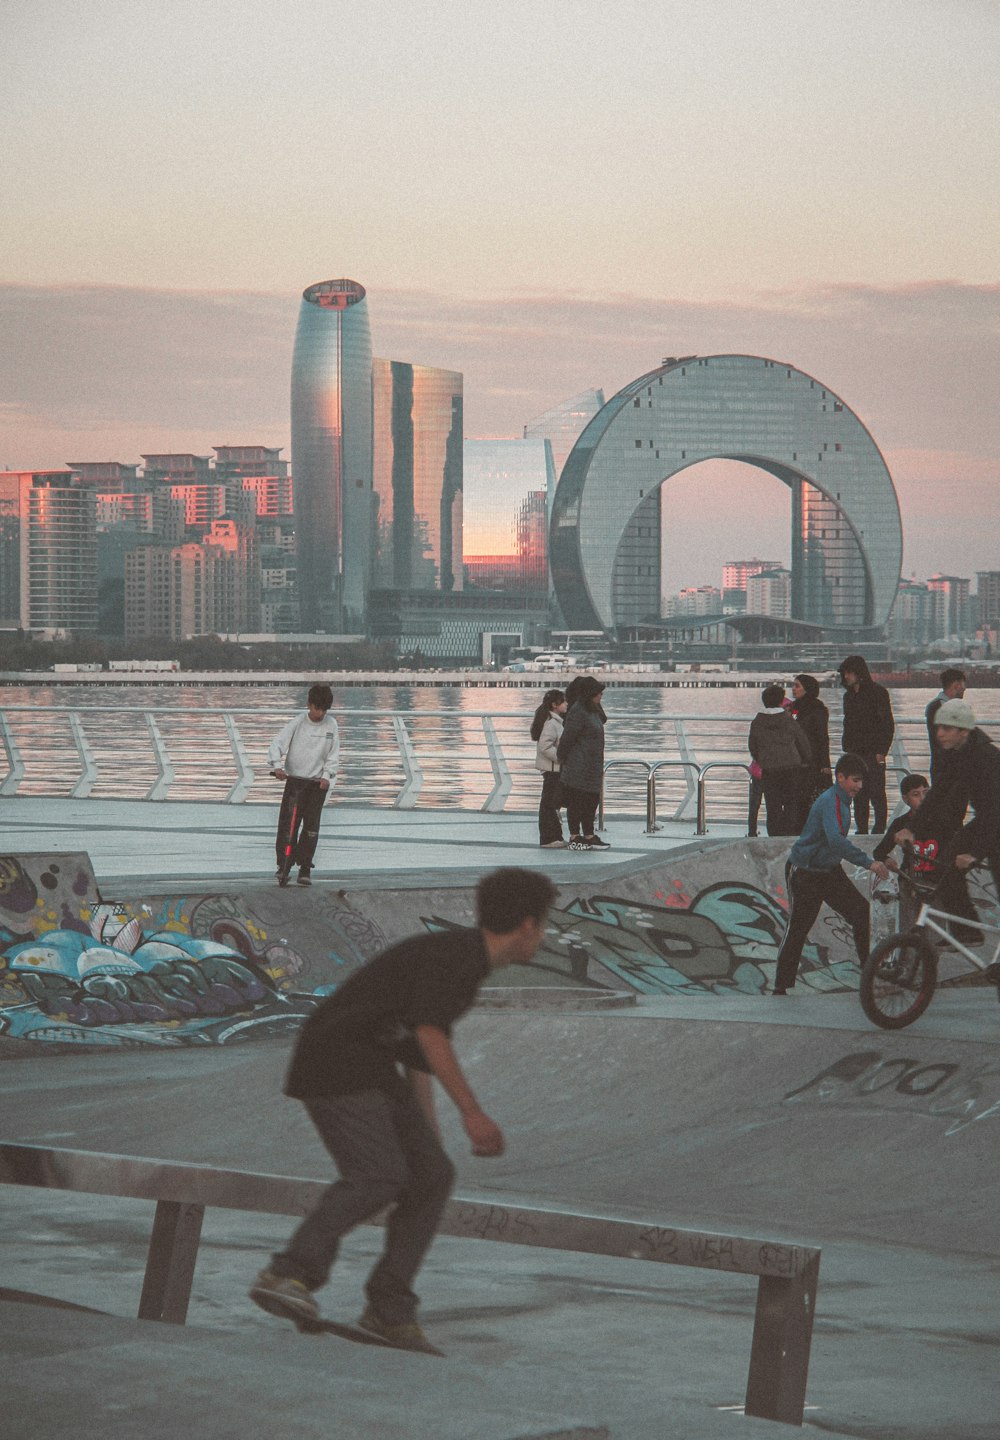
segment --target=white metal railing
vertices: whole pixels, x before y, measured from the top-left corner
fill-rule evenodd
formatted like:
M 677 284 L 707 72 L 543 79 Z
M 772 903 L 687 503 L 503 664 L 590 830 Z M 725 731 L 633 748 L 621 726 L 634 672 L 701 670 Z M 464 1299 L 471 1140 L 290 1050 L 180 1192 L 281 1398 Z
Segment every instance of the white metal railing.
M 164 706 L 18 706 L 0 708 L 0 797 L 37 796 L 272 803 L 278 798 L 267 760 L 268 744 L 284 720 L 284 712 L 262 708 L 195 709 Z M 341 728 L 342 762 L 335 793 L 342 803 L 410 808 L 421 806 L 528 812 L 537 807 L 540 782 L 524 715 L 507 713 L 343 708 L 334 712 Z M 705 833 L 709 807 L 713 819 L 741 820 L 746 816 L 748 720 L 743 717 L 615 714 L 607 732 L 608 752 L 601 814 L 637 815 L 644 806 L 647 833 L 658 830 L 658 810 L 674 820 L 693 820 L 696 833 Z M 890 772 L 927 768 L 927 742 L 923 720 L 898 720 Z

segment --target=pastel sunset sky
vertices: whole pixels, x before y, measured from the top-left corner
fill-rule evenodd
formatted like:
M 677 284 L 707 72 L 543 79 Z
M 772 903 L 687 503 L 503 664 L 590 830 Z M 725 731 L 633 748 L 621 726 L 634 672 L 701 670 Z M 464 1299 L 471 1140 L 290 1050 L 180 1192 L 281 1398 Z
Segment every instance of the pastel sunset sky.
M 619 0 L 614 6 L 589 0 L 369 0 L 259 0 L 101 0 L 8 0 L 0 15 L 5 77 L 0 96 L 0 468 L 36 468 L 241 442 L 288 446 L 288 377 L 300 291 L 314 281 L 347 275 L 367 286 L 376 353 L 464 371 L 467 435 L 515 435 L 541 411 L 592 385 L 611 393 L 670 354 L 748 352 L 795 364 L 838 393 L 869 427 L 897 483 L 905 531 L 904 574 L 1000 568 L 1000 2 L 991 0 Z M 689 518 L 666 541 L 672 585 L 718 582 L 721 559 L 751 553 L 787 559 L 788 495 L 776 480 L 719 461 L 675 483 Z

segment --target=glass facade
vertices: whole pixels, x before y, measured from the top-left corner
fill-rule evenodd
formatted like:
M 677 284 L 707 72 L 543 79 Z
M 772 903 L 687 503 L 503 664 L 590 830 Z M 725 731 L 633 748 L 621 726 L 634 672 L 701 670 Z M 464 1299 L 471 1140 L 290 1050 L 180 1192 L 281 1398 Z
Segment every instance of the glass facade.
M 551 443 L 543 437 L 534 439 L 466 440 L 463 449 L 463 549 L 467 583 L 481 588 L 545 592 L 547 588 L 547 560 L 539 556 L 540 542 L 545 553 L 539 518 L 543 505 L 547 511 L 556 482 Z
M 375 501 L 373 584 L 385 588 L 450 591 L 462 588 L 463 477 L 462 459 L 463 377 L 457 372 L 376 358 L 373 363 L 373 478 Z
M 590 389 L 563 402 L 524 426 L 524 438 L 547 438 L 551 442 L 555 470 L 557 478 L 567 457 L 583 429 L 605 404 L 605 395 L 602 389 Z
M 628 529 L 662 485 L 664 523 L 669 523 L 669 479 L 703 459 L 734 459 L 766 471 L 793 489 L 793 618 L 826 626 L 879 629 L 886 623 L 900 577 L 902 534 L 897 498 L 888 469 L 868 430 L 838 396 L 802 371 L 763 357 L 723 355 L 672 360 L 623 388 L 585 428 L 564 465 L 552 507 L 550 558 L 556 594 L 569 627 L 613 631 L 629 622 L 625 581 L 629 566 L 639 565 Z
M 75 472 L 23 472 L 20 483 L 20 538 L 21 626 L 36 631 L 66 631 L 76 635 L 97 631 L 97 566 L 96 493 L 83 485 Z
M 298 550 L 297 563 L 298 596 L 303 628 L 310 631 L 362 633 L 371 568 L 374 506 L 372 482 L 372 352 L 365 288 L 350 279 L 339 279 L 312 285 L 303 292 L 293 355 L 291 391 L 292 469 Z

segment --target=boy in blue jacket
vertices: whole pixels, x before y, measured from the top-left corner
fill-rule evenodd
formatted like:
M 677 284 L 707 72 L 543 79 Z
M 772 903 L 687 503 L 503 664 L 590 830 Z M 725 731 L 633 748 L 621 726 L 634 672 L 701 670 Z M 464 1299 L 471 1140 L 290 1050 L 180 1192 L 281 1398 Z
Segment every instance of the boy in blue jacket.
M 849 861 L 871 871 L 881 880 L 887 880 L 890 866 L 872 857 L 847 839 L 852 817 L 852 803 L 865 784 L 866 766 L 858 755 L 844 754 L 835 765 L 834 784 L 812 804 L 803 831 L 790 850 L 785 874 L 790 906 L 786 931 L 779 949 L 773 994 L 784 997 L 794 985 L 803 947 L 824 902 L 851 924 L 860 964 L 867 960 L 870 944 L 869 904 L 842 870 L 841 861 Z

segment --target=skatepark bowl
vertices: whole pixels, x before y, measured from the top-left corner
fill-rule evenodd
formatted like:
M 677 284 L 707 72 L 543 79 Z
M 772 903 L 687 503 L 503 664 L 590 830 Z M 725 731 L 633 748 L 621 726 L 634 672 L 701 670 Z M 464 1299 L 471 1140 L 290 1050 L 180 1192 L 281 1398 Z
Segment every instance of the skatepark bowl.
M 381 820 L 382 868 L 343 838 L 358 817 L 327 829 L 328 858 L 343 846 L 336 880 L 299 892 L 239 874 L 238 832 L 207 814 L 185 829 L 177 809 L 158 850 L 157 825 L 135 809 L 125 830 L 93 801 L 86 851 L 47 850 L 58 822 L 17 801 L 18 845 L 0 860 L 0 1047 L 6 1102 L 0 1145 L 3 1270 L 0 1335 L 5 1361 L 4 1440 L 46 1440 L 69 1431 L 96 1438 L 348 1434 L 368 1440 L 525 1440 L 529 1437 L 777 1436 L 776 1423 L 873 1440 L 995 1440 L 998 1353 L 994 1127 L 1000 1116 L 997 991 L 952 963 L 926 1015 L 904 1033 L 874 1031 L 858 1007 L 856 956 L 836 917 L 824 915 L 812 934 L 795 993 L 782 1002 L 767 995 L 784 917 L 784 841 L 613 833 L 614 850 L 596 857 L 539 852 L 531 816 L 451 816 L 453 849 L 437 815 L 409 816 L 398 866 L 390 839 L 401 816 Z M 474 1089 L 508 1137 L 502 1158 L 474 1159 L 448 1102 L 440 1106 L 444 1140 L 458 1167 L 457 1194 L 421 1275 L 422 1321 L 446 1360 L 302 1337 L 248 1302 L 248 1284 L 332 1173 L 302 1108 L 280 1093 L 289 1051 L 304 1016 L 361 963 L 404 934 L 471 923 L 475 879 L 489 867 L 545 863 L 560 891 L 533 965 L 493 974 L 479 1004 L 456 1028 L 456 1047 Z M 365 1225 L 349 1236 L 321 1302 L 336 1320 L 355 1315 L 381 1233 Z M 218 853 L 231 863 L 215 883 L 190 881 Z M 271 815 L 248 839 L 264 854 Z M 169 841 L 184 867 L 163 864 Z

